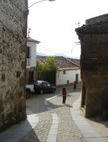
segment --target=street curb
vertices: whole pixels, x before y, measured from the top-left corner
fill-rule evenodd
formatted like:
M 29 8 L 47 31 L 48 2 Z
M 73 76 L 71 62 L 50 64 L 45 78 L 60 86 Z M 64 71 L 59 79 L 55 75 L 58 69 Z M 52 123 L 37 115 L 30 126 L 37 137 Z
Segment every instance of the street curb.
M 47 140 L 47 142 L 56 142 L 57 133 L 58 131 L 59 119 L 57 115 L 58 114 L 53 113 L 52 116 L 53 120 L 52 125 L 49 132 Z
M 87 122 L 86 117 L 85 119 L 82 115 L 81 117 L 80 110 L 80 102 L 81 98 L 80 98 L 73 104 L 73 108 L 70 108 L 70 110 L 72 118 L 77 126 L 81 132 L 82 133 L 82 137 L 88 142 L 108 142 L 108 138 L 104 138 L 94 130 L 94 128 Z

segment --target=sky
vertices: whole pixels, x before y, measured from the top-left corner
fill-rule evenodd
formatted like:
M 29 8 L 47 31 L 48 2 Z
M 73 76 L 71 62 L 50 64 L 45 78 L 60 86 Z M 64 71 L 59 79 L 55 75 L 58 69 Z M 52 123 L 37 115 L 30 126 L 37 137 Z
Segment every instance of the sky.
M 46 0 L 46 1 L 41 2 L 36 4 L 29 9 L 28 24 L 28 29 L 31 28 L 29 36 L 32 38 L 40 41 L 40 43 L 37 47 L 37 52 L 42 54 L 45 55 L 60 55 L 69 57 L 74 58 L 80 58 L 80 46 L 78 37 L 74 29 L 85 24 L 85 20 L 93 17 L 108 13 L 108 1 L 106 0 L 56 0 L 52 2 L 50 2 Z M 28 0 L 29 2 L 29 6 L 33 3 L 38 1 L 40 0 Z

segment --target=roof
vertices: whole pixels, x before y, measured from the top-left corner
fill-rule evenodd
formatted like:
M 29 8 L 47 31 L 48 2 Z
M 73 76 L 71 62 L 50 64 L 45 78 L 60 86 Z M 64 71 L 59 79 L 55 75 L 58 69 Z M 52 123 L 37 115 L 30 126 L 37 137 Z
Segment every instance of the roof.
M 77 34 L 80 35 L 81 33 L 86 34 L 90 33 L 93 34 L 108 34 L 108 22 L 104 22 L 106 23 L 91 24 L 92 25 L 88 24 L 90 25 L 83 25 L 83 26 L 76 29 Z
M 60 70 L 65 69 L 66 70 L 75 69 L 79 69 L 80 67 L 80 62 L 79 64 L 80 60 L 75 59 L 75 63 L 73 58 L 72 61 L 70 58 L 66 58 L 61 56 L 55 56 L 57 68 Z M 46 62 L 45 59 L 46 61 L 46 56 L 37 56 L 37 60 L 44 64 Z
M 58 71 L 69 70 L 76 70 L 81 69 L 77 67 L 73 67 L 71 68 L 59 68 Z
M 68 58 L 67 59 L 75 64 L 80 67 L 80 59 Z
M 80 27 L 76 28 L 76 31 L 79 36 L 81 36 L 83 34 L 108 34 L 108 14 L 104 14 L 106 15 L 101 15 L 97 17 L 96 17 L 86 20 L 86 24 Z
M 30 42 L 34 42 L 38 44 L 41 42 L 34 39 L 30 38 L 32 37 L 27 37 L 27 41 Z
M 89 25 L 99 23 L 103 23 L 108 22 L 108 14 L 103 14 L 105 15 L 100 15 L 96 17 L 91 18 L 86 20 L 86 24 Z

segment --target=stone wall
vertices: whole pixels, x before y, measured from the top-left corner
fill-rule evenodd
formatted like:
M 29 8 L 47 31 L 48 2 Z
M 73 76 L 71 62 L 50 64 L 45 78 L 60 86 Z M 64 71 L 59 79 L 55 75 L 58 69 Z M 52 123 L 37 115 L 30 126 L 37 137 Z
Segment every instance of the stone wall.
M 90 117 L 100 115 L 104 117 L 106 116 L 104 115 L 108 115 L 108 106 L 107 108 L 108 100 L 108 20 L 106 21 L 105 21 L 99 17 L 99 19 L 95 18 L 94 19 L 95 22 L 94 22 L 90 24 L 90 19 L 89 21 L 89 25 L 86 25 L 76 29 L 77 33 L 79 36 L 81 43 L 81 76 L 83 84 L 82 91 L 82 101 L 81 105 L 85 108 L 85 115 L 86 117 Z M 108 14 L 107 17 L 106 19 L 108 19 Z M 98 25 L 97 23 L 96 21 L 98 21 Z M 100 19 L 100 23 L 99 21 Z
M 27 21 L 27 13 L 28 15 L 27 8 L 27 0 L 10 0 L 6 1 L 4 0 L 0 0 L 0 131 L 8 127 L 8 126 L 18 122 L 26 118 L 26 108 L 25 91 L 24 86 L 25 88 L 25 65 L 26 61 L 25 54 L 26 41 Z

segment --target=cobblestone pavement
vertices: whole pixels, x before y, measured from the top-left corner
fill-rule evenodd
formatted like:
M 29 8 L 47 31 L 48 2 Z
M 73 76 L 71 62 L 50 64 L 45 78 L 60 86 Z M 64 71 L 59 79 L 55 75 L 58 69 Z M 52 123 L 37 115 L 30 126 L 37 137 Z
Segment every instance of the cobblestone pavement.
M 75 100 L 78 99 L 79 95 L 79 92 L 75 91 L 77 92 L 69 93 L 69 95 L 66 102 L 67 105 L 63 105 L 62 102 L 62 96 L 59 94 L 53 94 L 45 95 L 47 94 L 35 96 L 27 100 L 27 108 L 30 109 L 31 109 L 32 113 L 37 114 L 39 118 L 39 121 L 37 125 L 32 131 L 22 138 L 20 142 L 81 142 L 85 142 L 85 141 L 81 135 L 80 131 L 79 130 L 75 124 L 71 116 L 70 112 L 70 108 L 72 108 L 72 105 Z M 57 115 L 58 120 L 57 118 L 54 123 L 56 123 L 57 120 L 56 128 L 53 129 L 51 133 L 51 136 L 49 136 L 49 134 L 51 130 L 52 124 L 54 120 L 53 119 L 53 114 Z M 49 141 L 48 136 L 50 137 L 50 141 Z M 57 133 L 56 135 L 54 134 Z
M 102 124 L 106 125 L 107 127 L 106 123 L 98 124 L 93 122 L 89 122 L 86 118 L 84 118 L 79 108 L 80 106 L 80 93 L 79 89 L 75 90 L 72 90 L 74 89 L 68 87 L 67 90 L 68 94 L 66 102 L 66 106 L 62 104 L 62 97 L 60 94 L 60 87 L 55 94 L 34 95 L 30 97 L 27 101 L 27 120 L 24 121 L 11 127 L 2 133 L 0 133 L 0 142 L 108 142 L 108 128 L 103 127 Z

